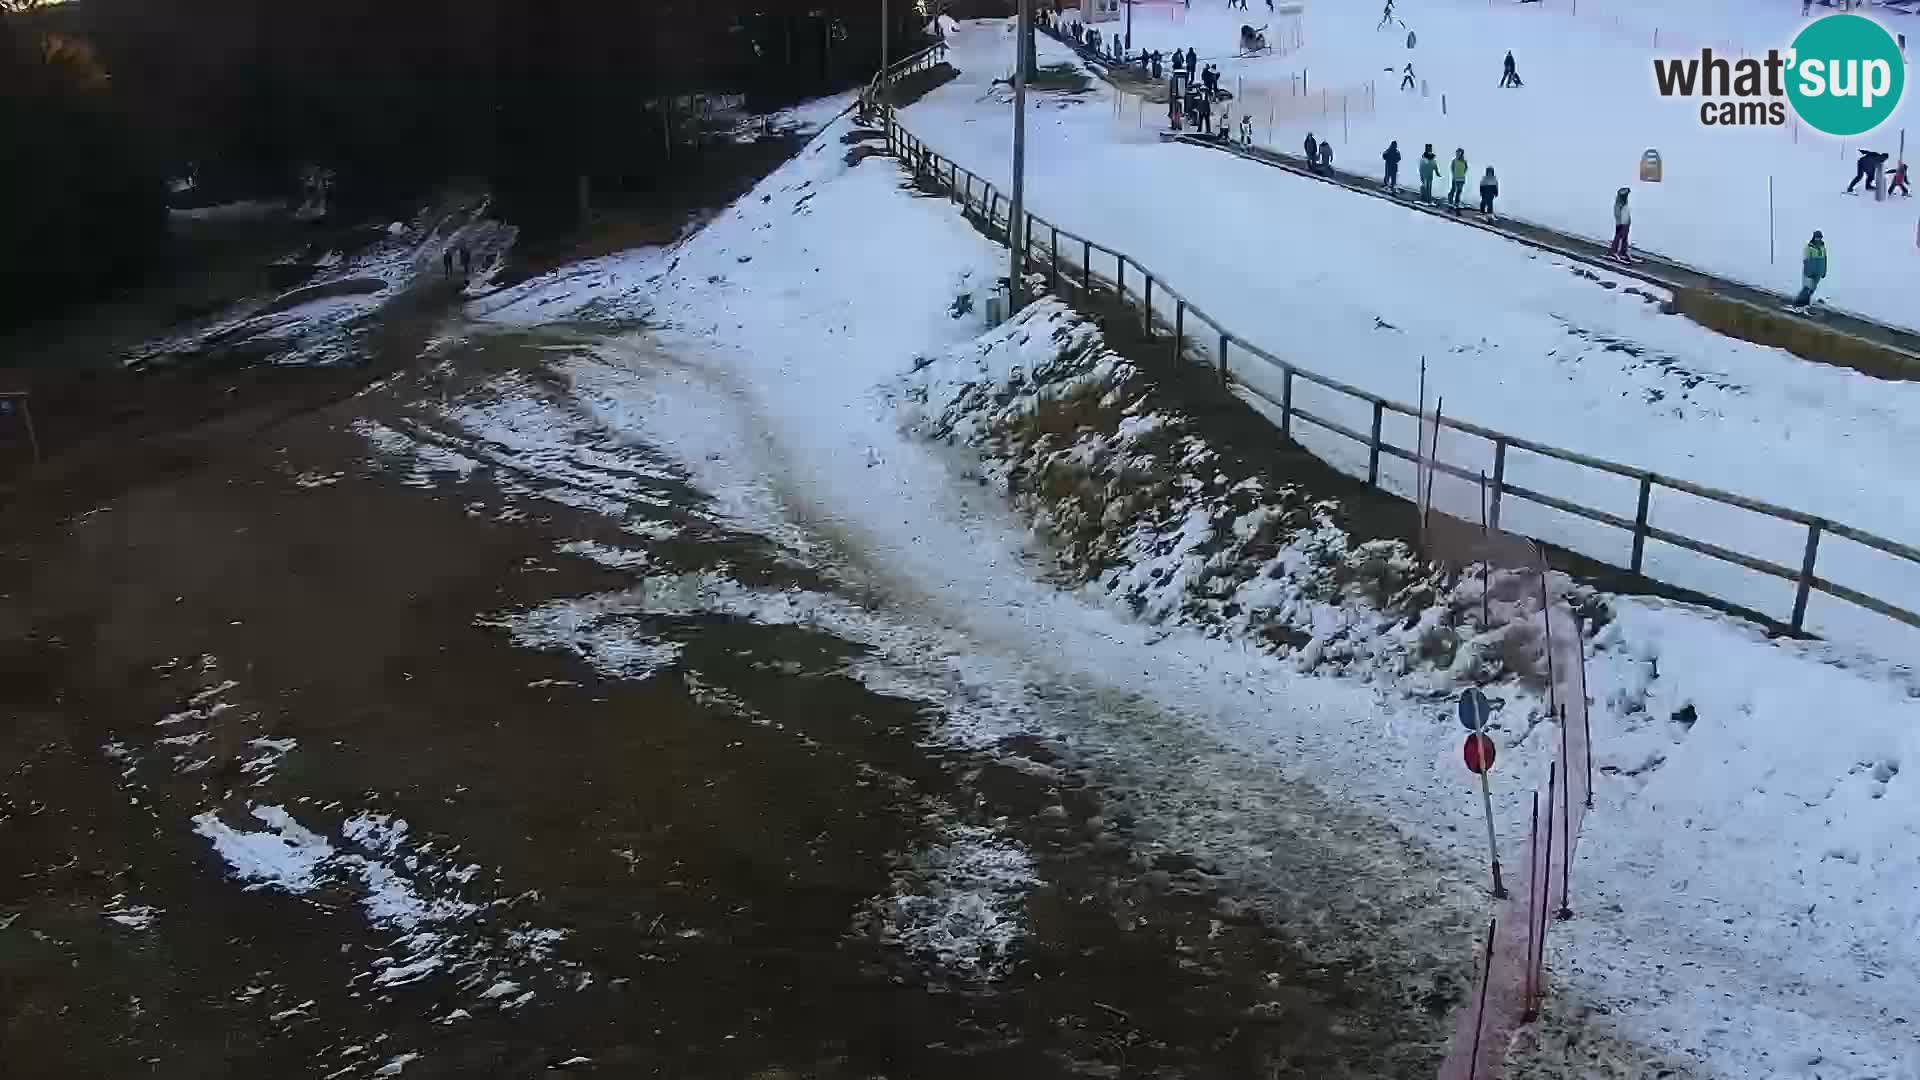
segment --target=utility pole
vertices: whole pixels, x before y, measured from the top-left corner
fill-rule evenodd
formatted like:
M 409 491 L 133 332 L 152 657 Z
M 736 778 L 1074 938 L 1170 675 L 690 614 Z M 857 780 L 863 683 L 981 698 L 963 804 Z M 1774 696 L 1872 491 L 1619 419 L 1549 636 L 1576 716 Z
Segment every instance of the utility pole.
M 1137 0 L 1120 0 L 1126 6 L 1127 14 L 1126 27 L 1123 39 L 1123 48 L 1129 51 L 1131 50 L 1131 28 L 1132 10 Z
M 1010 249 L 1009 316 L 1021 307 L 1024 246 L 1025 109 L 1028 76 L 1026 58 L 1032 45 L 1033 23 L 1031 0 L 1019 0 L 1017 16 L 1015 94 L 1012 179 L 1008 241 Z
M 888 6 L 889 0 L 880 0 L 881 12 L 881 59 L 880 68 L 882 93 L 886 88 L 885 74 L 889 65 L 889 34 L 890 30 L 888 12 Z

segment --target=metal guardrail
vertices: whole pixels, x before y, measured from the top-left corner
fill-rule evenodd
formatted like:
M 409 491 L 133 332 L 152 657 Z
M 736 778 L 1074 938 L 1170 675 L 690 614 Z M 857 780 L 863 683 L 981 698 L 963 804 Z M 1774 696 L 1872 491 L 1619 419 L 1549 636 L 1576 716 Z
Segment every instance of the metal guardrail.
M 1820 592 L 1920 629 L 1919 614 L 1818 575 L 1821 539 L 1829 533 L 1909 563 L 1920 577 L 1920 549 L 1821 517 L 1659 473 L 1566 450 L 1449 417 L 1440 418 L 1444 427 L 1488 441 L 1494 450 L 1487 511 L 1491 524 L 1498 528 L 1505 499 L 1518 499 L 1628 533 L 1633 543 L 1625 570 L 1644 577 L 1646 545 L 1650 539 L 1794 584 L 1790 628 L 1803 633 L 1810 594 Z M 1291 438 L 1296 419 L 1368 447 L 1367 483 L 1379 488 L 1381 455 L 1412 461 L 1415 453 L 1382 438 L 1382 421 L 1388 413 L 1419 419 L 1419 408 L 1369 392 L 1282 359 L 1224 328 L 1221 323 L 1126 253 L 1061 228 L 1037 214 L 1027 212 L 1023 265 L 1045 276 L 1056 294 L 1064 283 L 1087 296 L 1104 289 L 1121 304 L 1140 308 L 1142 333 L 1156 338 L 1155 322 L 1169 331 L 1172 357 L 1183 359 L 1217 341 L 1216 375 L 1279 410 L 1281 436 Z M 1794 568 L 1662 528 L 1649 521 L 1653 493 L 1663 488 L 1805 528 L 1805 541 L 1800 566 Z M 892 107 L 884 108 L 883 125 L 888 151 L 925 180 L 944 187 L 966 215 L 979 217 L 989 235 L 1007 236 L 1010 201 L 989 182 L 932 150 L 899 123 Z M 1632 480 L 1638 485 L 1637 510 L 1632 520 L 1508 481 L 1508 458 L 1517 451 Z M 1313 384 L 1371 407 L 1371 431 L 1361 432 L 1294 404 L 1295 381 Z M 1228 355 L 1233 348 L 1263 362 L 1281 376 L 1279 397 L 1232 374 Z M 938 44 L 888 68 L 886 83 L 931 65 Z M 1481 475 L 1438 461 L 1437 471 L 1478 483 Z M 1095 253 L 1112 258 L 1114 275 L 1094 272 Z M 1206 324 L 1211 332 L 1206 342 L 1196 337 L 1188 320 Z M 1137 301 L 1129 296 L 1129 267 L 1138 283 Z M 1745 608 L 1747 601 L 1722 596 L 1722 600 Z M 1041 237 L 1048 238 L 1044 251 L 1035 251 Z M 871 87 L 877 92 L 883 78 L 877 74 Z

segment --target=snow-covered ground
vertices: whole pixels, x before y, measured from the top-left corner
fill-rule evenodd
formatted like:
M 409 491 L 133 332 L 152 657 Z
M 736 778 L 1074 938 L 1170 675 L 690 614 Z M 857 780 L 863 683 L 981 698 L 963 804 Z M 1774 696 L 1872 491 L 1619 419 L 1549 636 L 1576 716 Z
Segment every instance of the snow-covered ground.
M 841 125 L 676 249 L 632 253 L 561 272 L 473 305 L 475 317 L 508 328 L 609 319 L 606 339 L 554 362 L 585 414 L 670 450 L 701 489 L 720 492 L 735 521 L 785 537 L 871 589 L 880 614 L 661 580 L 619 602 L 694 604 L 749 617 L 825 619 L 884 658 L 900 692 L 942 699 L 956 715 L 945 737 L 974 744 L 1036 728 L 1065 744 L 1133 809 L 1153 844 L 1210 857 L 1274 916 L 1337 955 L 1367 942 L 1458 969 L 1470 957 L 1484 871 L 1476 803 L 1457 756 L 1459 733 L 1426 671 L 1407 682 L 1385 663 L 1330 678 L 1235 634 L 1137 619 L 1131 607 L 1053 585 L 1021 522 L 992 488 L 970 482 L 974 451 L 931 446 L 904 432 L 896 407 L 901 377 L 919 366 L 933 379 L 977 360 L 980 378 L 1004 383 L 1090 332 L 1057 307 L 985 336 L 975 311 L 1004 259 L 942 201 L 914 197 L 886 158 L 845 163 Z M 1915 950 L 1918 715 L 1907 676 L 1835 647 L 1775 645 L 1740 623 L 1672 604 L 1612 598 L 1613 620 L 1591 646 L 1599 791 L 1575 872 L 1576 921 L 1554 929 L 1552 1022 L 1585 1028 L 1584 1048 L 1626 1040 L 1646 1049 L 1579 1074 L 1633 1076 L 1647 1059 L 1684 1055 L 1703 1076 L 1910 1077 L 1920 959 Z M 1570 436 L 1588 424 L 1631 445 L 1737 466 L 1712 449 L 1734 423 L 1794 431 L 1828 454 L 1835 396 L 1868 411 L 1867 384 L 1788 379 L 1790 358 L 1732 346 L 1540 260 L 1451 229 L 1411 245 L 1370 220 L 1369 200 L 1315 203 L 1268 172 L 1197 151 L 1130 145 L 1105 135 L 1099 105 L 1082 127 L 1067 108 L 1032 143 L 1036 208 L 1172 264 L 1233 287 L 1214 303 L 1246 334 L 1261 326 L 1350 379 L 1406 392 L 1421 348 L 1466 411 L 1468 386 L 1504 407 L 1492 421 Z M 994 171 L 1005 120 L 973 74 L 907 115 L 918 133 L 980 171 Z M 1504 684 L 1497 817 L 1509 845 L 1522 834 L 1522 801 L 1555 745 L 1550 726 L 1523 723 L 1538 702 Z M 1569 325 L 1736 368 L 1752 383 L 1698 397 L 1662 367 L 1600 362 L 1619 355 L 1572 334 Z M 1333 600 L 1329 640 L 1392 637 L 1379 612 L 1353 596 Z M 1142 202 L 1097 181 L 1115 175 L 1184 186 Z M 1264 245 L 1290 278 L 1251 280 L 1239 264 Z M 1301 883 L 1337 870 L 1340 887 L 1316 893 Z M 1326 897 L 1327 911 L 1288 910 L 1304 894 Z M 643 314 L 654 329 L 642 336 L 614 329 Z M 1310 208 L 1272 224 L 1279 201 Z M 1859 438 L 1884 447 L 1887 424 Z M 1780 455 L 1751 468 L 1778 476 Z M 1602 411 L 1626 389 L 1631 408 Z M 1652 411 L 1650 390 L 1677 397 Z
M 1238 27 L 1279 21 L 1262 10 L 1229 11 L 1224 0 L 1194 0 L 1177 23 L 1161 8 L 1141 7 L 1133 24 L 1134 49 L 1191 48 L 1223 69 L 1223 87 L 1244 94 L 1234 116 L 1253 115 L 1256 141 L 1296 154 L 1308 132 L 1335 142 L 1335 167 L 1378 175 L 1387 142 L 1397 140 L 1403 153 L 1401 180 L 1415 183 L 1421 146 L 1431 142 L 1443 163 L 1462 147 L 1472 165 L 1470 189 L 1489 165 L 1501 179 L 1498 210 L 1605 242 L 1612 234 L 1611 205 L 1617 187 L 1632 188 L 1635 245 L 1681 262 L 1777 291 L 1793 292 L 1800 283 L 1800 252 L 1813 230 L 1823 230 L 1831 253 L 1831 274 L 1821 292 L 1833 305 L 1896 324 L 1920 328 L 1920 203 L 1896 196 L 1885 203 L 1842 193 L 1862 147 L 1898 155 L 1905 126 L 1920 140 L 1911 88 L 1891 120 L 1863 140 L 1831 138 L 1790 121 L 1785 127 L 1728 128 L 1701 124 L 1698 99 L 1662 98 L 1654 87 L 1653 58 L 1695 56 L 1703 46 L 1734 59 L 1788 46 L 1805 21 L 1792 1 L 1552 0 L 1548 3 L 1466 0 L 1398 0 L 1394 25 L 1380 29 L 1381 3 L 1308 3 L 1304 17 L 1305 46 L 1285 57 L 1236 58 Z M 1340 113 L 1339 92 L 1372 86 L 1375 108 Z M 1874 11 L 1889 29 L 1920 39 L 1920 17 Z M 1641 155 L 1657 149 L 1665 169 L 1658 184 L 1639 181 Z M 1511 49 L 1524 87 L 1499 88 L 1502 59 Z M 1328 112 L 1291 98 L 1304 72 L 1311 99 L 1330 90 Z M 1426 92 L 1399 90 L 1408 62 Z
M 1721 336 L 1659 309 L 1663 294 L 1479 232 L 1210 150 L 1162 143 L 1114 115 L 1097 93 L 1039 96 L 1028 138 L 1028 207 L 1057 224 L 1125 251 L 1242 337 L 1293 363 L 1404 402 L 1417 401 L 1421 358 L 1448 414 L 1518 436 L 1758 498 L 1909 542 L 1920 535 L 1920 512 L 1890 493 L 1904 490 L 1907 458 L 1920 455 L 1920 385 L 1888 382 Z M 900 112 L 902 124 L 932 147 L 1006 190 L 1011 136 L 1009 94 L 989 84 L 1003 71 L 1008 37 L 1005 23 L 969 23 L 949 38 L 960 77 Z M 1649 521 L 1658 526 L 1797 569 L 1804 550 L 1804 530 L 1668 490 L 1654 495 Z M 1657 542 L 1647 545 L 1647 566 L 1653 577 L 1738 602 L 1783 621 L 1792 611 L 1793 585 Z M 1516 452 L 1506 463 L 1508 481 L 1633 520 L 1638 494 L 1634 481 Z M 1920 610 L 1920 571 L 1891 557 L 1830 536 L 1821 549 L 1821 576 Z M 1503 513 L 1507 527 L 1626 565 L 1629 535 L 1510 498 Z M 1911 656 L 1920 639 L 1881 617 L 1816 594 L 1809 609 L 1809 626 L 1897 657 Z M 1372 420 L 1366 404 L 1296 381 L 1295 403 L 1364 433 Z M 1366 447 L 1304 424 L 1295 434 L 1339 468 L 1365 475 Z M 1451 434 L 1442 451 L 1463 467 L 1493 472 L 1491 446 Z M 1278 379 L 1255 360 L 1236 371 L 1278 399 Z M 1412 421 L 1389 415 L 1383 434 L 1402 448 L 1415 445 Z M 1412 492 L 1412 468 L 1392 460 L 1382 467 L 1388 486 Z M 1070 59 L 1063 45 L 1041 39 L 1042 62 Z

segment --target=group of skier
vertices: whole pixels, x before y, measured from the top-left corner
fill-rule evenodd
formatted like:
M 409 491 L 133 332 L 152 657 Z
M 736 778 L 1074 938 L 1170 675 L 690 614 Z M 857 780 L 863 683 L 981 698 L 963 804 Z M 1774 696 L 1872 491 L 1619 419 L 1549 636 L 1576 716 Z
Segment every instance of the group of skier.
M 1444 203 L 1456 211 L 1463 209 L 1462 199 L 1470 170 L 1464 148 L 1456 148 L 1455 154 L 1446 167 L 1451 182 Z M 1427 143 L 1419 159 L 1420 199 L 1430 204 L 1436 202 L 1433 189 L 1442 167 L 1432 144 Z M 1388 193 L 1398 195 L 1400 191 L 1399 172 L 1402 154 L 1395 139 L 1383 152 L 1384 172 L 1382 186 Z M 1499 192 L 1498 178 L 1493 167 L 1487 166 L 1479 181 L 1480 211 L 1490 217 L 1493 213 L 1493 203 Z M 1310 145 L 1313 141 L 1311 133 L 1307 138 Z

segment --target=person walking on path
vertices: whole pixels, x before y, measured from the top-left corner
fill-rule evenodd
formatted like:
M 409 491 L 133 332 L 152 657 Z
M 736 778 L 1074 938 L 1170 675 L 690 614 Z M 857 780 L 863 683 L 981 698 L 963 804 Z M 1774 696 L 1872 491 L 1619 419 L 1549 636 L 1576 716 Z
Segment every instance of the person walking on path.
M 1851 194 L 1862 180 L 1866 180 L 1868 192 L 1877 190 L 1875 176 L 1890 155 L 1880 152 L 1860 150 L 1856 165 L 1856 173 L 1846 189 L 1847 193 Z
M 1397 177 L 1401 156 L 1397 146 L 1397 141 L 1392 141 L 1382 156 L 1385 164 L 1383 187 L 1390 193 L 1397 193 Z
M 1631 189 L 1622 186 L 1617 192 L 1613 208 L 1614 231 L 1612 241 L 1607 252 L 1608 256 L 1624 262 L 1631 261 L 1629 253 L 1629 236 L 1631 221 L 1631 213 L 1628 201 Z
M 1318 143 L 1314 135 L 1310 131 L 1306 137 L 1303 145 L 1305 157 L 1310 171 L 1318 172 Z
M 1456 210 L 1461 209 L 1461 198 L 1469 168 L 1469 164 L 1464 154 L 1464 148 L 1457 148 L 1455 157 L 1450 164 L 1451 185 L 1447 205 Z
M 471 251 L 468 245 L 463 241 L 457 245 L 456 250 L 462 278 L 466 280 L 470 277 L 471 267 Z
M 1523 83 L 1518 75 L 1515 60 L 1510 50 L 1506 54 L 1503 66 L 1503 74 L 1500 84 L 1500 88 L 1515 87 L 1522 87 Z
M 450 280 L 453 275 L 455 256 L 453 249 L 451 246 L 443 250 L 443 268 L 445 277 Z
M 1439 168 L 1432 144 L 1428 143 L 1425 147 L 1419 163 L 1419 172 L 1421 183 L 1421 198 L 1428 204 L 1433 204 L 1433 184 L 1439 173 Z
M 1815 230 L 1805 250 L 1803 264 L 1803 287 L 1794 302 L 1794 306 L 1805 307 L 1810 304 L 1815 290 L 1827 274 L 1828 266 L 1828 254 L 1822 232 Z
M 1409 62 L 1405 68 L 1401 85 L 1401 91 L 1410 90 L 1415 88 L 1415 77 L 1413 67 Z
M 1498 194 L 1499 188 L 1494 169 L 1490 165 L 1485 171 L 1480 181 L 1479 189 L 1480 193 L 1480 211 L 1489 217 L 1493 216 L 1493 203 Z
M 1331 164 L 1333 157 L 1333 152 L 1330 140 L 1322 140 L 1319 146 L 1321 172 L 1331 175 Z
M 1911 193 L 1908 185 L 1908 165 L 1903 161 L 1898 163 L 1890 176 L 1888 187 L 1888 195 L 1893 194 L 1896 190 L 1904 196 L 1911 197 Z

